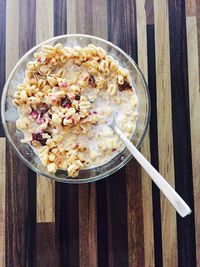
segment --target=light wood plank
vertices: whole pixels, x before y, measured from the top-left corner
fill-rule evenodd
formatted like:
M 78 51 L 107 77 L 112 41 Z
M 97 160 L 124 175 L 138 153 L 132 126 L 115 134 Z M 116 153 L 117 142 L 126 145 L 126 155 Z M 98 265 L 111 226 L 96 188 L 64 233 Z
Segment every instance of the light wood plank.
M 155 35 L 156 72 L 157 103 L 157 115 L 158 137 L 159 168 L 160 172 L 173 187 L 175 185 L 174 174 L 174 167 L 173 144 L 172 121 L 171 91 L 170 62 L 169 34 L 168 9 L 168 4 L 167 0 L 160 1 L 156 0 L 154 2 L 154 13 Z M 175 210 L 163 195 L 161 193 L 161 212 L 162 234 L 163 256 L 163 266 L 178 266 L 177 243 L 176 214 Z
M 7 0 L 6 5 L 6 76 L 8 77 L 9 74 L 17 62 L 19 58 L 19 0 Z
M 55 183 L 47 178 L 43 176 L 38 175 L 37 178 L 37 222 L 55 222 Z
M 85 1 L 81 0 L 82 1 L 76 0 L 67 0 L 67 32 L 70 33 L 86 33 L 85 22 Z M 78 22 L 78 26 L 77 24 Z
M 55 183 L 49 179 L 43 176 L 37 175 L 37 222 L 55 222 Z M 39 1 L 41 0 L 36 0 L 36 43 L 39 43 L 53 37 L 54 28 L 53 21 L 53 0 L 47 0 Z
M 54 33 L 54 22 L 53 15 L 54 17 L 53 11 L 53 7 L 54 1 L 52 0 L 47 0 L 39 1 L 41 0 L 36 0 L 36 42 L 37 44 L 50 38 L 53 37 Z
M 190 116 L 191 138 L 192 156 L 193 178 L 194 195 L 195 217 L 195 221 L 196 243 L 196 266 L 200 266 L 200 212 L 199 208 L 200 200 L 200 174 L 199 170 L 200 162 L 200 114 L 199 110 L 200 104 L 200 94 L 199 71 L 199 64 L 198 53 L 197 30 L 197 23 L 195 15 L 194 17 L 186 17 L 187 37 L 188 64 L 189 91 Z
M 153 217 L 152 194 L 152 188 L 151 181 L 147 174 L 142 170 L 142 187 L 143 209 L 143 213 L 144 235 L 144 244 L 145 262 L 145 266 L 154 266 L 154 246 Z M 136 0 L 136 6 L 137 28 L 138 60 L 138 64 L 140 68 L 143 72 L 145 78 L 148 80 L 147 61 L 147 40 L 146 23 L 145 0 Z M 150 152 L 149 137 L 148 133 L 144 140 L 141 149 L 142 154 L 150 161 Z
M 6 144 L 6 139 L 4 138 L 0 138 L 0 266 L 4 267 L 5 265 L 5 193 L 6 175 L 6 148 L 5 150 Z
M 76 4 L 76 0 L 67 0 L 67 32 L 70 34 L 75 33 L 79 33 L 79 31 L 76 31 L 76 25 L 75 21 L 76 15 L 76 9 L 77 5 Z
M 107 18 L 107 1 L 105 0 L 100 0 L 102 1 L 96 0 L 92 0 L 92 7 L 93 25 L 93 34 L 102 38 L 107 39 L 108 33 L 108 26 L 107 28 L 108 23 Z
M 7 78 L 14 66 L 17 62 L 19 58 L 19 0 L 7 0 L 6 3 L 6 76 Z M 3 231 L 5 236 L 5 225 L 1 225 L 1 229 L 0 231 Z M 4 250 L 5 248 L 5 243 L 0 242 L 1 243 L 2 243 Z M 2 149 L 0 149 L 1 154 L 2 153 Z M 5 258 L 3 258 L 1 259 L 5 261 Z M 4 252 L 4 257 L 5 257 L 5 250 Z M 4 218 L 4 223 L 5 221 L 5 216 Z M 6 155 L 3 156 L 6 157 Z M 5 199 L 5 194 L 4 197 Z

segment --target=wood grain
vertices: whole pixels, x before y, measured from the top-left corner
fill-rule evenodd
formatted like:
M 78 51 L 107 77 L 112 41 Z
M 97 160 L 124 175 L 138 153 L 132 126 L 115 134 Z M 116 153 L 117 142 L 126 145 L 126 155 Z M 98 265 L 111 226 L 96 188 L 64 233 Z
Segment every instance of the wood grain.
M 37 175 L 37 222 L 55 222 L 55 183 L 49 179 L 43 176 Z M 52 37 L 53 37 L 54 28 L 53 11 L 53 4 L 54 4 L 53 0 L 49 0 L 43 1 L 36 0 L 36 43 L 40 43 Z
M 185 2 L 186 16 L 196 16 L 196 0 L 188 0 L 186 1 Z
M 122 169 L 110 177 L 106 182 L 106 186 L 107 210 L 108 244 L 108 266 L 113 267 L 119 267 L 124 266 L 124 267 L 128 266 L 128 240 L 127 217 L 127 206 L 126 185 L 126 181 L 124 175 L 125 170 Z
M 64 184 L 60 183 L 56 183 L 56 234 L 57 238 L 58 252 L 59 266 L 79 266 L 80 262 L 79 261 L 79 202 L 78 189 L 77 185 Z
M 157 116 L 157 110 L 156 79 L 155 46 L 155 39 L 154 16 L 154 11 L 153 0 L 148 0 L 150 1 L 146 1 L 145 8 L 146 13 L 147 29 L 147 52 L 148 58 L 147 56 L 148 70 L 148 84 L 151 102 L 151 108 L 150 129 L 149 133 L 150 137 L 150 145 L 151 163 L 158 171 L 159 169 L 158 141 Z M 160 192 L 156 185 L 152 182 L 152 187 L 153 199 L 152 197 L 153 205 L 153 210 L 154 244 L 155 266 L 159 265 L 163 266 L 162 249 L 162 234 L 161 221 L 160 198 Z
M 158 140 L 159 166 L 159 171 L 172 186 L 175 186 L 174 177 L 174 168 L 173 145 L 172 120 L 171 107 L 171 88 L 170 65 L 169 45 L 168 8 L 167 1 L 163 0 L 164 1 L 154 0 L 154 12 L 155 34 L 155 43 L 156 65 L 157 111 Z M 177 233 L 176 224 L 176 212 L 166 198 L 161 193 L 161 211 L 162 233 L 163 259 L 163 266 L 177 266 L 178 262 L 177 240 L 176 231 Z
M 80 266 L 97 266 L 97 224 L 96 219 L 97 217 L 96 212 L 96 184 L 90 185 L 79 185 L 79 223 L 80 221 L 79 230 L 79 247 L 80 245 L 79 258 Z M 74 32 L 80 33 L 95 34 L 99 36 L 105 37 L 105 32 L 102 26 L 106 17 L 106 6 L 104 6 L 105 2 L 85 1 L 78 1 L 78 5 L 74 5 L 74 1 L 68 1 L 67 4 L 68 9 L 67 25 L 68 33 L 75 33 Z M 93 22 L 93 7 L 98 10 L 102 10 L 102 16 L 95 14 L 96 18 Z M 101 32 L 98 30 L 101 29 Z
M 144 266 L 144 229 L 143 224 L 138 224 L 137 220 L 143 221 L 142 189 L 141 174 L 141 169 L 138 163 L 133 159 L 126 165 L 126 179 L 127 201 L 127 220 L 128 242 L 128 259 L 129 257 L 128 266 Z M 128 39 L 131 31 L 132 40 L 126 44 L 126 50 L 137 62 L 137 38 L 136 34 L 137 30 L 136 15 L 136 3 L 134 0 L 133 2 L 125 1 L 124 4 L 124 14 L 125 28 L 127 29 L 124 33 L 126 38 Z M 129 25 L 133 25 L 130 29 Z M 140 210 L 140 213 L 137 211 Z
M 59 266 L 79 266 L 79 219 L 78 196 L 78 187 L 75 185 L 68 185 L 60 183 L 56 183 L 55 186 L 56 203 L 55 207 L 56 229 L 58 252 Z M 54 35 L 59 35 L 67 33 L 67 15 L 67 1 L 62 1 L 54 0 Z
M 38 176 L 37 181 L 37 221 L 38 223 L 45 222 L 55 222 L 55 183 L 47 178 L 42 176 Z
M 96 183 L 81 186 L 53 183 L 43 177 L 38 177 L 17 158 L 9 145 L 5 140 L 1 123 L 0 126 L 0 199 L 0 267 L 36 267 L 83 266 L 115 267 L 170 266 L 191 267 L 200 265 L 200 223 L 199 204 L 200 200 L 199 167 L 200 131 L 199 122 L 200 90 L 199 86 L 200 60 L 200 0 L 194 0 L 124 0 L 111 1 L 107 0 L 31 0 L 0 0 L 0 46 L 1 50 L 0 67 L 0 85 L 1 93 L 7 76 L 21 55 L 37 43 L 56 35 L 70 33 L 83 33 L 96 35 L 114 42 L 138 62 L 149 85 L 152 108 L 150 130 L 142 144 L 141 151 L 168 180 L 189 204 L 194 211 L 191 215 L 183 220 L 175 212 L 146 174 L 133 159 L 125 168 L 110 177 Z
M 0 266 L 5 267 L 5 206 L 6 202 L 5 195 L 6 175 L 6 142 L 5 138 L 0 138 Z
M 133 158 L 128 164 L 126 168 L 127 174 L 127 213 L 128 235 L 128 252 L 129 266 L 145 266 L 144 249 L 144 229 L 143 224 L 138 224 L 138 221 L 143 221 L 143 212 L 142 193 L 141 186 L 142 188 L 141 174 L 141 170 L 137 162 Z M 140 210 L 140 212 L 137 211 Z
M 55 36 L 68 33 L 67 32 L 67 1 L 65 0 L 54 0 L 54 34 Z
M 80 257 L 79 266 L 83 267 L 86 266 L 90 267 L 97 266 L 97 233 L 96 228 L 97 230 L 96 203 L 96 188 L 95 186 L 91 184 L 92 185 L 83 185 L 79 186 L 79 253 Z
M 188 72 L 187 53 L 186 30 L 185 5 L 183 1 L 179 0 L 174 1 L 169 0 L 169 16 L 170 50 L 171 72 L 171 84 L 172 106 L 173 135 L 174 155 L 174 160 L 175 182 L 176 188 L 179 194 L 183 197 L 193 210 L 193 180 L 192 169 L 191 146 L 189 107 Z M 178 247 L 178 262 L 180 266 L 196 266 L 194 221 L 194 213 L 183 220 L 178 216 L 177 219 Z
M 188 63 L 188 68 L 189 90 L 190 116 L 191 137 L 192 153 L 192 161 L 193 173 L 194 181 L 193 179 L 194 193 L 195 221 L 196 243 L 196 265 L 199 266 L 200 264 L 200 214 L 199 210 L 200 196 L 200 174 L 199 170 L 200 154 L 199 155 L 200 147 L 200 128 L 199 124 L 200 118 L 199 110 L 200 104 L 200 93 L 199 74 L 198 76 L 199 70 L 199 64 L 197 54 L 198 54 L 197 31 L 197 24 L 196 17 L 186 17 L 187 35 L 187 41 Z
M 37 228 L 36 233 L 38 237 L 37 240 L 37 249 L 36 254 L 35 267 L 47 267 L 45 266 L 52 267 L 57 267 L 59 266 L 58 253 L 57 255 L 56 241 L 57 239 L 55 231 L 55 223 L 51 223 L 47 222 L 49 223 L 37 223 Z
M 6 76 L 8 77 L 9 74 L 14 66 L 17 62 L 19 58 L 19 0 L 7 0 L 6 3 L 6 34 L 6 62 Z M 14 46 L 12 45 L 15 44 Z
M 134 181 L 132 180 L 137 171 L 127 167 L 128 169 L 124 168 L 113 175 L 111 180 L 106 182 L 107 190 L 108 227 L 108 237 L 109 255 L 108 253 L 109 266 L 130 266 L 140 260 L 138 256 L 143 253 L 143 249 L 138 251 L 133 243 L 136 227 L 132 217 L 135 211 L 131 203 L 137 201 L 134 195 Z M 136 60 L 137 60 L 136 23 L 135 18 L 136 9 L 135 11 L 135 1 L 108 1 L 108 39 L 124 50 Z M 119 218 L 119 211 L 123 212 L 121 218 Z M 124 213 L 125 206 L 127 210 L 127 217 Z M 126 259 L 126 255 L 130 255 L 130 259 Z M 121 257 L 119 257 L 119 251 L 121 248 Z M 128 238 L 125 237 L 128 232 Z M 118 210 L 115 209 L 117 204 Z M 141 193 L 141 186 L 140 191 Z
M 6 257 L 6 266 L 24 266 L 27 264 L 33 265 L 34 239 L 35 205 L 34 198 L 33 199 L 35 185 L 34 182 L 34 178 L 24 165 L 14 153 L 9 144 L 6 144 L 6 161 L 7 165 L 6 180 Z M 23 15 L 27 8 L 27 3 L 23 2 L 23 8 L 18 1 L 10 1 L 7 2 L 7 12 L 6 14 L 8 18 L 6 26 L 7 32 L 6 40 L 7 44 L 6 47 L 6 75 L 8 75 L 18 58 L 20 53 L 26 52 L 30 44 L 34 40 L 32 35 L 24 39 L 24 35 L 30 25 L 32 25 L 32 21 L 33 17 L 30 18 L 29 25 L 24 25 L 24 18 Z M 20 36 L 22 39 L 18 39 L 19 27 L 20 23 L 25 26 L 21 28 L 21 32 Z M 30 194 L 30 186 L 33 194 Z M 29 181 L 27 178 L 30 174 Z M 15 6 L 15 9 L 12 7 Z
M 37 44 L 46 40 L 52 37 L 53 37 L 54 33 L 54 1 L 52 0 L 44 0 L 42 1 L 36 0 L 36 42 Z
M 107 266 L 108 266 L 108 224 L 107 226 L 108 220 L 107 202 L 106 193 L 106 184 L 104 180 L 101 180 L 97 182 L 96 187 L 97 212 L 97 237 L 98 261 L 98 266 L 102 267 Z
M 102 1 L 96 0 L 92 0 L 92 11 L 93 29 L 93 34 L 102 38 L 107 39 L 108 34 L 108 30 L 107 5 L 107 0 L 100 0 Z
M 141 170 L 142 192 L 143 213 L 144 241 L 144 258 L 145 266 L 154 266 L 154 249 L 153 218 L 152 195 L 152 187 L 151 180 L 148 176 L 145 171 Z M 136 3 L 137 28 L 137 52 L 138 64 L 140 68 L 143 72 L 145 78 L 148 80 L 147 61 L 147 42 L 146 21 L 145 4 L 145 0 L 137 0 Z M 145 138 L 141 147 L 141 151 L 146 158 L 150 160 L 149 132 Z
M 6 51 L 6 1 L 1 1 L 0 4 L 0 44 L 1 52 L 0 69 L 0 73 L 1 77 L 0 82 L 0 97 L 1 97 L 5 81 L 6 75 L 5 71 Z M 0 137 L 3 137 L 4 135 L 3 128 L 1 124 L 0 126 Z

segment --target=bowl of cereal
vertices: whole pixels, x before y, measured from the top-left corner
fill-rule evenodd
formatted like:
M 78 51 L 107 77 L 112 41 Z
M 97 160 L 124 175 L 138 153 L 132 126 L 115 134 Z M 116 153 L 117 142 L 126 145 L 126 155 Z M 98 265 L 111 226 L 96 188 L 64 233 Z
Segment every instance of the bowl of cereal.
M 144 77 L 134 60 L 118 47 L 111 43 L 98 37 L 80 34 L 71 34 L 54 37 L 32 48 L 20 59 L 10 74 L 3 90 L 1 108 L 2 120 L 6 136 L 12 145 L 18 156 L 35 172 L 57 181 L 69 183 L 85 183 L 99 180 L 110 175 L 120 169 L 130 160 L 131 156 L 118 137 L 109 126 L 109 121 L 115 111 L 117 124 L 130 140 L 139 147 L 146 133 L 149 121 L 150 111 L 150 102 L 148 89 Z

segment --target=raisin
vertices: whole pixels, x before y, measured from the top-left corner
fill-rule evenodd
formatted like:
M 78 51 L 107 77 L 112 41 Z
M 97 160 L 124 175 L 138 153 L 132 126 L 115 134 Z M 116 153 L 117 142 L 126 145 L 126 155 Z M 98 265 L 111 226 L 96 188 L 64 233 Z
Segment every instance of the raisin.
M 71 100 L 67 97 L 63 98 L 61 101 L 61 105 L 62 107 L 66 107 L 67 104 L 70 104 L 71 106 Z
M 79 101 L 81 97 L 79 96 L 81 95 L 76 95 L 75 98 L 75 100 Z
M 90 75 L 88 79 L 88 82 L 91 87 L 96 88 L 97 87 L 94 76 L 92 75 Z
M 50 108 L 46 103 L 42 103 L 39 107 L 40 115 L 41 118 Z
M 41 132 L 43 131 L 39 131 L 37 132 L 33 132 L 32 135 L 32 140 L 35 140 L 41 143 L 42 146 L 46 145 L 47 138 L 43 138 L 42 135 L 44 133 L 45 133 L 51 136 L 51 133 L 47 131 Z
M 123 81 L 125 82 L 121 85 L 122 84 L 118 84 L 119 90 L 119 91 L 132 90 L 132 86 L 130 85 L 131 84 L 126 81 Z
M 47 139 L 42 137 L 42 132 L 33 132 L 32 135 L 32 139 L 37 141 L 40 142 L 43 147 L 46 143 Z

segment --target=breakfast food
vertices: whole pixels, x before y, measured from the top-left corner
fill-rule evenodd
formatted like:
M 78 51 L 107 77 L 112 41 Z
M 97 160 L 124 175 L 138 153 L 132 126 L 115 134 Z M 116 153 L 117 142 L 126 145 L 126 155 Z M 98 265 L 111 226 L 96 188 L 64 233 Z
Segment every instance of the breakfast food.
M 25 143 L 29 143 L 41 160 L 42 164 L 47 167 L 48 172 L 55 173 L 58 169 L 67 170 L 69 177 L 77 177 L 81 169 L 96 166 L 104 163 L 112 158 L 122 150 L 123 145 L 117 136 L 109 126 L 108 123 L 112 116 L 113 111 L 116 113 L 116 120 L 119 126 L 126 135 L 130 138 L 135 130 L 138 114 L 138 98 L 131 82 L 129 71 L 121 66 L 114 58 L 107 54 L 101 47 L 97 47 L 91 44 L 83 48 L 76 46 L 72 48 L 68 47 L 64 47 L 59 43 L 54 46 L 47 45 L 43 45 L 41 51 L 35 54 L 35 59 L 27 64 L 27 68 L 23 82 L 18 85 L 18 90 L 14 93 L 13 104 L 18 108 L 19 118 L 16 122 L 17 128 L 23 132 L 24 137 L 21 141 Z

